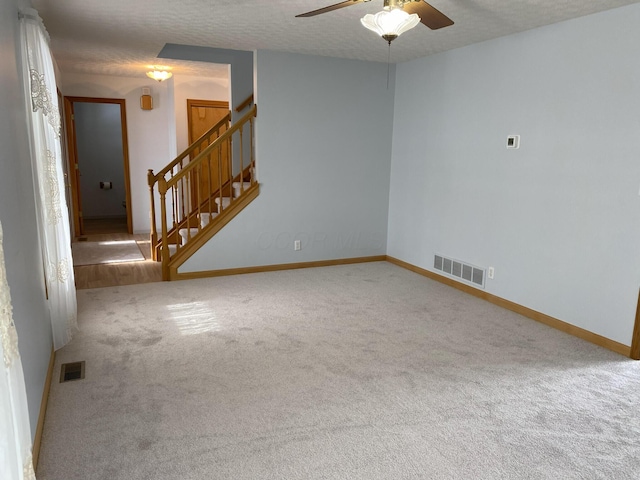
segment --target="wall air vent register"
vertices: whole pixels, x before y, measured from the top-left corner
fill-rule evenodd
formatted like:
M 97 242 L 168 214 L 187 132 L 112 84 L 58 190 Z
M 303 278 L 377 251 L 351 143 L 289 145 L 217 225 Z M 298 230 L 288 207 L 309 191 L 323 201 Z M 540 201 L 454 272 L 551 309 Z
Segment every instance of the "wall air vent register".
M 457 260 L 437 254 L 434 257 L 434 268 L 449 276 L 459 279 L 474 286 L 484 288 L 485 284 L 485 269 Z

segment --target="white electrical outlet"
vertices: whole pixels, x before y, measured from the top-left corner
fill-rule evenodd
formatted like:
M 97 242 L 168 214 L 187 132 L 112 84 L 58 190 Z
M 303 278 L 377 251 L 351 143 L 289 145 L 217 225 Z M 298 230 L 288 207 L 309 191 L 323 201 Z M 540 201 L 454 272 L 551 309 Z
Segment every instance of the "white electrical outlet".
M 488 276 L 489 279 L 494 279 L 495 271 L 494 267 L 489 267 L 487 276 Z
M 301 250 L 301 244 L 300 240 L 295 240 L 294 243 L 294 250 L 297 251 Z

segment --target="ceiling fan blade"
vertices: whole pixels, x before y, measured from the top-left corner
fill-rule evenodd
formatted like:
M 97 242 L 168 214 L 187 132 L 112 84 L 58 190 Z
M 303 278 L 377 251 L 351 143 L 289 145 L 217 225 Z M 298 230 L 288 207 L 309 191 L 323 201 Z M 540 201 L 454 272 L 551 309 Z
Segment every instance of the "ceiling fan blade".
M 365 2 L 370 0 L 347 0 L 342 2 L 319 9 L 301 14 L 297 15 L 296 14 L 296 18 L 301 17 L 310 17 L 329 12 L 342 8 L 361 3 Z
M 431 29 L 434 30 L 449 26 L 455 23 L 449 18 L 434 7 L 424 1 L 420 1 L 418 2 L 409 2 L 404 4 L 403 10 L 410 14 L 415 13 L 420 17 L 422 23 Z

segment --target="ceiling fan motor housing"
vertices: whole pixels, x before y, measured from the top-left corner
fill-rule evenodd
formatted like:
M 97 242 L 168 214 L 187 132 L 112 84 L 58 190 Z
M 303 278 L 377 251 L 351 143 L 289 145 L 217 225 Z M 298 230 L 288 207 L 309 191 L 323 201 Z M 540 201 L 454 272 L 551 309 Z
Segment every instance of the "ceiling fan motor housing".
M 423 1 L 421 0 L 384 0 L 384 4 L 383 8 L 384 10 L 389 11 L 397 8 L 402 9 L 402 8 L 406 3 L 410 3 L 416 1 Z

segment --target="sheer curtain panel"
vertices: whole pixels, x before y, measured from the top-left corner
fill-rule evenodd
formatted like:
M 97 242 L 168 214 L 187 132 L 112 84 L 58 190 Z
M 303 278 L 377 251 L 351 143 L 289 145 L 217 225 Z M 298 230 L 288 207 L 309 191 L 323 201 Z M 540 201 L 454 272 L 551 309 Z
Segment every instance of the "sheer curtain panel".
M 13 320 L 10 293 L 6 275 L 2 226 L 0 223 L 0 364 L 1 368 L 0 377 L 0 479 L 7 480 L 36 480 L 32 462 L 30 429 L 25 386 L 21 362 L 18 350 L 18 339 Z
M 54 347 L 57 350 L 69 342 L 77 325 L 77 309 L 71 249 L 71 237 L 68 212 L 65 197 L 60 137 L 61 127 L 53 61 L 49 46 L 49 37 L 36 10 L 26 9 L 20 12 L 23 59 L 23 76 L 27 98 L 28 118 L 35 191 L 38 227 L 43 256 Z

